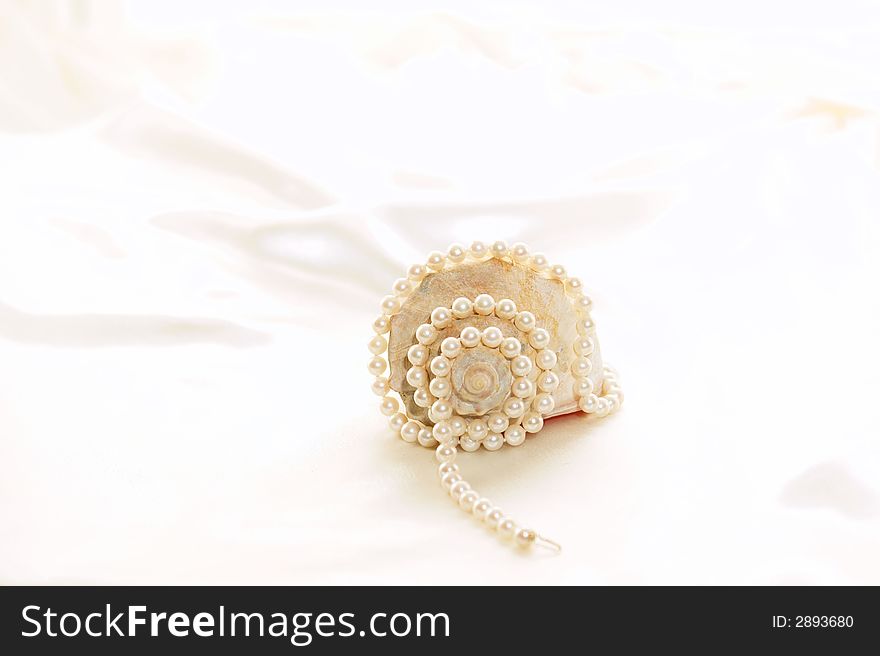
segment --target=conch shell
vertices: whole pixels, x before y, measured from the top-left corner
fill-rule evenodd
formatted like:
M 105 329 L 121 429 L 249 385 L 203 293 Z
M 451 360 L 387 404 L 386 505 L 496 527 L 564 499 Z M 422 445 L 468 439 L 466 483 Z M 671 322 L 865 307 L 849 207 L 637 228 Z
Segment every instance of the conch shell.
M 451 442 L 470 452 L 482 446 L 493 451 L 505 444 L 519 446 L 528 434 L 540 431 L 546 418 L 578 411 L 605 415 L 618 408 L 623 398 L 611 371 L 603 365 L 591 315 L 592 301 L 584 294 L 581 280 L 568 276 L 563 266 L 549 264 L 543 255 L 530 253 L 521 243 L 509 248 L 501 241 L 488 247 L 477 241 L 468 250 L 454 245 L 447 253 L 431 252 L 425 265 L 413 265 L 407 275 L 394 283 L 392 294 L 382 300 L 383 315 L 373 324 L 377 336 L 370 342 L 373 391 L 383 396 L 382 409 L 403 439 L 429 446 Z M 400 400 L 387 394 L 395 391 Z M 390 367 L 388 378 L 381 376 Z M 387 362 L 381 357 L 387 349 Z

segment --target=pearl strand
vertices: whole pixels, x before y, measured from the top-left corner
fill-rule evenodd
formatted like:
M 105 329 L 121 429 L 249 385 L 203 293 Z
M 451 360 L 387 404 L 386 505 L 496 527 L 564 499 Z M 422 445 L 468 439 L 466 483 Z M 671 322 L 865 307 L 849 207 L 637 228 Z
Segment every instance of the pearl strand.
M 561 546 L 516 523 L 464 481 L 454 461 L 458 450 L 473 451 L 481 446 L 493 452 L 505 444 L 516 446 L 524 442 L 528 433 L 538 432 L 543 426 L 543 418 L 554 410 L 553 394 L 559 383 L 559 376 L 551 370 L 557 366 L 557 353 L 550 349 L 550 335 L 538 325 L 538 318 L 528 311 L 519 311 L 511 299 L 496 300 L 484 293 L 473 299 L 458 298 L 449 308 L 435 308 L 426 324 L 419 327 L 407 354 L 412 370 L 407 372 L 407 380 L 416 390 L 411 401 L 428 411 L 429 425 L 408 416 L 386 374 L 388 343 L 392 320 L 426 277 L 465 262 L 481 262 L 496 259 L 529 269 L 542 278 L 559 281 L 576 314 L 578 339 L 567 347 L 576 355 L 569 370 L 574 380 L 574 394 L 582 411 L 603 417 L 618 410 L 624 398 L 615 371 L 605 366 L 598 391 L 592 379 L 595 325 L 591 317 L 593 301 L 585 295 L 583 283 L 540 253 L 531 254 L 523 243 L 509 247 L 501 240 L 488 245 L 477 240 L 467 248 L 453 244 L 446 253 L 432 251 L 424 262 L 409 267 L 406 277 L 395 280 L 390 294 L 381 300 L 381 314 L 372 325 L 374 334 L 367 344 L 370 355 L 369 370 L 374 377 L 371 388 L 380 399 L 380 409 L 402 440 L 435 449 L 442 484 L 462 509 L 475 515 L 503 537 L 526 549 L 536 544 L 560 551 Z M 469 420 L 454 413 L 445 399 L 450 396 L 449 370 L 452 362 L 463 350 L 477 345 L 498 350 L 510 362 L 510 370 L 518 379 L 527 376 L 537 365 L 539 377 L 514 382 L 511 395 L 496 412 Z M 497 328 L 462 330 L 457 337 L 438 340 L 438 332 L 450 326 L 453 320 L 475 315 L 494 316 L 511 323 L 526 336 L 521 343 L 505 337 Z M 439 355 L 432 356 L 428 347 L 438 341 L 441 345 Z M 521 350 L 534 349 L 534 358 L 526 357 Z
M 546 547 L 561 553 L 561 545 L 540 535 L 533 529 L 522 527 L 488 499 L 479 494 L 469 483 L 462 478 L 459 467 L 456 463 L 457 450 L 453 442 L 439 444 L 435 452 L 435 457 L 439 463 L 438 474 L 442 486 L 463 511 L 470 513 L 483 522 L 491 529 L 496 531 L 502 539 L 514 542 L 518 547 L 526 549 L 536 545 Z

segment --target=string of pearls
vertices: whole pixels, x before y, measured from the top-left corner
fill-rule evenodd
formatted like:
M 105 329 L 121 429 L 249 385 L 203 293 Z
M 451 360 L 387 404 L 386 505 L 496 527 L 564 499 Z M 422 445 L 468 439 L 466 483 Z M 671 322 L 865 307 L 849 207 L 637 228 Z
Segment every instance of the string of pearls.
M 439 463 L 438 474 L 442 486 L 461 509 L 473 515 L 499 534 L 504 540 L 513 540 L 518 547 L 528 548 L 537 544 L 561 551 L 561 546 L 555 542 L 539 535 L 535 530 L 521 526 L 490 500 L 484 497 L 471 487 L 462 477 L 458 466 L 455 462 L 457 450 L 453 443 L 443 443 L 436 448 L 435 455 Z
M 575 396 L 582 411 L 602 417 L 618 410 L 624 398 L 614 370 L 604 367 L 601 389 L 595 390 L 592 379 L 595 325 L 591 317 L 592 301 L 584 292 L 581 280 L 568 275 L 564 266 L 550 263 L 544 255 L 530 252 L 521 242 L 509 247 L 501 240 L 488 245 L 476 240 L 468 248 L 455 244 L 444 253 L 433 251 L 423 264 L 411 265 L 406 276 L 395 281 L 390 294 L 381 299 L 382 314 L 373 322 L 374 335 L 367 345 L 372 356 L 368 368 L 374 378 L 370 389 L 381 398 L 380 409 L 403 440 L 436 449 L 442 484 L 463 509 L 472 513 L 523 547 L 537 543 L 559 549 L 557 544 L 519 526 L 464 482 L 454 461 L 459 446 L 466 451 L 475 451 L 481 446 L 492 452 L 505 444 L 520 446 L 528 433 L 540 432 L 545 417 L 554 410 L 553 393 L 558 386 L 557 355 L 550 347 L 550 334 L 538 325 L 538 319 L 531 312 L 519 310 L 510 298 L 497 301 L 486 293 L 472 299 L 458 298 L 448 307 L 435 307 L 427 321 L 416 329 L 412 346 L 408 349 L 406 380 L 415 390 L 413 402 L 427 411 L 431 425 L 407 416 L 398 398 L 392 394 L 386 373 L 388 341 L 392 318 L 428 275 L 466 263 L 485 261 L 494 258 L 526 267 L 539 276 L 560 281 L 577 315 L 578 338 L 570 347 L 576 356 L 571 366 Z M 472 316 L 493 317 L 507 322 L 510 333 L 507 337 L 498 326 L 489 326 L 481 330 L 471 325 L 455 331 L 455 322 Z M 469 351 L 481 350 L 481 356 L 467 366 Z

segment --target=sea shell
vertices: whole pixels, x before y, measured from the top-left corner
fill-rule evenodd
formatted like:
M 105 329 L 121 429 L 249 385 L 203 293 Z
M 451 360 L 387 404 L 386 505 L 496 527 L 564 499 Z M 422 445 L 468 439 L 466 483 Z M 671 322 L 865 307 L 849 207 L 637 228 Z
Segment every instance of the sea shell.
M 455 244 L 446 253 L 430 252 L 425 264 L 414 264 L 381 301 L 382 314 L 373 322 L 368 369 L 374 378 L 370 389 L 381 398 L 379 408 L 401 439 L 435 449 L 440 483 L 459 507 L 497 530 L 501 536 L 525 548 L 537 544 L 559 551 L 561 545 L 518 524 L 465 482 L 456 461 L 458 451 L 497 450 L 506 445 L 517 447 L 543 428 L 545 418 L 580 411 L 603 418 L 619 409 L 624 397 L 614 371 L 603 365 L 591 313 L 592 303 L 579 279 L 568 276 L 564 266 L 550 265 L 542 254 L 530 255 L 526 246 L 498 241 L 489 246 L 475 241 L 467 250 Z
M 474 299 L 481 294 L 488 294 L 496 300 L 511 299 L 519 310 L 527 310 L 536 316 L 536 324 L 550 333 L 549 349 L 557 355 L 557 361 L 551 370 L 558 376 L 559 384 L 553 394 L 554 408 L 549 417 L 580 411 L 571 366 L 578 357 L 571 346 L 579 337 L 577 325 L 581 319 L 562 281 L 508 259 L 489 258 L 483 261 L 470 261 L 427 274 L 405 299 L 392 317 L 388 344 L 389 378 L 390 387 L 399 394 L 404 403 L 407 416 L 432 427 L 433 423 L 426 408 L 418 405 L 413 398 L 416 388 L 407 381 L 406 374 L 411 365 L 407 357 L 417 329 L 430 320 L 431 312 L 438 307 L 450 307 L 458 297 Z M 457 366 L 450 377 L 454 390 L 450 400 L 456 411 L 463 416 L 484 416 L 508 395 L 510 372 L 498 354 L 484 348 L 471 350 Z M 474 326 L 481 331 L 490 326 L 497 326 L 505 337 L 515 337 L 522 343 L 522 353 L 534 358 L 538 350 L 529 344 L 528 335 L 511 321 L 494 315 L 483 316 L 475 313 L 465 318 L 455 318 L 445 327 L 437 330 L 437 337 L 428 347 L 429 361 L 440 353 L 443 338 L 459 335 L 465 326 Z M 593 334 L 592 368 L 588 375 L 596 390 L 602 390 L 603 368 L 598 341 Z M 493 395 L 489 398 L 479 399 L 469 398 L 466 378 L 473 377 L 472 388 L 477 382 L 481 373 Z M 541 372 L 536 366 L 529 376 L 533 381 Z

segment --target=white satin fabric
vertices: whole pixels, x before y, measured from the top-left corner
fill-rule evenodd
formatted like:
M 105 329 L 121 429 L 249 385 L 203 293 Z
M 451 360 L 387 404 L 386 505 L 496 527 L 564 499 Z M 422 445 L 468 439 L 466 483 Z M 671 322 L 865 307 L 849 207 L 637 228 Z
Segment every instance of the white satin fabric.
M 880 449 L 878 435 L 880 281 L 880 29 L 871 3 L 739 3 L 724 10 L 697 2 L 453 3 L 426 8 L 385 2 L 365 4 L 22 2 L 2 3 L 0 37 L 0 580 L 4 583 L 762 583 L 880 583 Z M 468 479 L 517 519 L 564 544 L 562 555 L 510 549 L 453 505 L 437 485 L 433 453 L 391 436 L 369 387 L 367 343 L 380 298 L 407 266 L 433 249 L 474 239 L 524 241 L 582 277 L 592 297 L 605 358 L 619 369 L 627 398 L 621 413 L 602 421 L 573 415 L 553 420 L 523 446 L 462 457 Z

